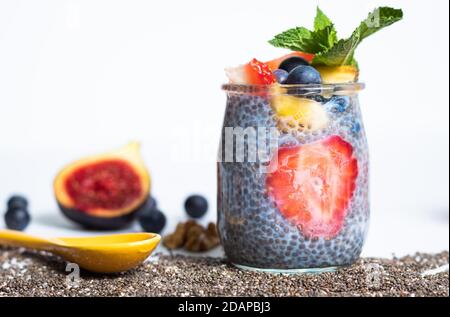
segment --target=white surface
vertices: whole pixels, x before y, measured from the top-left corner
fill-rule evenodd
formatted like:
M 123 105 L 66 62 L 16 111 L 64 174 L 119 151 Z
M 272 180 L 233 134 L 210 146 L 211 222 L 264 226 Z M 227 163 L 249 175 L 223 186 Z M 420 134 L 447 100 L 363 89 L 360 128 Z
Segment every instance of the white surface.
M 316 1 L 205 1 L 97 1 L 0 1 L 0 203 L 14 192 L 24 193 L 30 198 L 34 220 L 28 231 L 32 233 L 55 235 L 87 235 L 58 214 L 52 191 L 52 179 L 62 165 L 81 156 L 113 148 L 133 139 L 142 140 L 145 159 L 152 172 L 155 195 L 164 211 L 170 215 L 169 230 L 183 216 L 182 201 L 191 192 L 203 193 L 215 204 L 215 158 L 225 101 L 220 85 L 225 81 L 223 67 L 245 62 L 251 58 L 270 59 L 284 52 L 265 43 L 273 35 L 291 26 L 312 24 Z M 371 9 L 379 5 L 403 7 L 405 15 L 404 21 L 384 30 L 365 41 L 356 53 L 367 88 L 360 96 L 371 151 L 372 185 L 372 222 L 364 254 L 389 256 L 393 253 L 400 255 L 417 251 L 438 252 L 449 247 L 449 208 L 449 82 L 448 1 L 340 1 L 319 1 L 321 8 L 332 17 L 341 35 L 347 35 Z M 214 206 L 208 216 L 215 218 Z

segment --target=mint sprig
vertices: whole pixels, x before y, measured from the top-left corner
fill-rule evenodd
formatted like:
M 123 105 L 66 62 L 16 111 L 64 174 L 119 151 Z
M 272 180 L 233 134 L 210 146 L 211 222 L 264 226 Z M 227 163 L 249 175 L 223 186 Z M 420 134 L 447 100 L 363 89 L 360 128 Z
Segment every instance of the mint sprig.
M 304 27 L 298 27 L 290 29 L 275 36 L 269 43 L 276 47 L 287 48 L 291 50 L 312 53 L 314 54 L 322 52 L 331 48 L 337 41 L 337 33 L 330 19 L 318 8 L 317 9 L 316 17 L 314 23 L 314 30 L 311 31 Z
M 403 13 L 401 9 L 395 9 L 387 7 L 379 7 L 370 13 L 366 19 L 358 26 L 349 38 L 338 40 L 336 31 L 331 20 L 318 8 L 314 22 L 314 30 L 311 31 L 303 27 L 294 28 L 275 36 L 269 43 L 277 47 L 281 47 L 302 52 L 316 54 L 311 64 L 316 65 L 337 66 L 344 65 L 352 65 L 357 67 L 357 63 L 354 57 L 355 50 L 362 40 L 382 29 L 402 19 Z
M 312 32 L 307 29 L 303 27 L 297 27 L 288 30 L 282 33 L 275 36 L 269 43 L 276 47 L 287 48 L 291 50 L 315 53 L 319 53 L 323 50 L 319 43 L 314 40 Z
M 321 49 L 318 53 L 327 50 L 331 48 L 336 44 L 337 40 L 337 34 L 335 29 L 333 25 L 329 25 L 322 29 L 321 29 L 314 31 L 313 36 L 313 40 L 317 42 Z
M 402 10 L 386 7 L 382 7 L 376 9 L 368 15 L 367 19 L 364 20 L 348 39 L 340 40 L 331 48 L 322 52 L 319 52 L 314 58 L 312 64 L 317 65 L 335 66 L 342 65 L 351 65 L 354 61 L 354 53 L 356 48 L 362 41 L 364 39 L 385 27 L 386 27 L 402 19 L 403 15 Z
M 319 44 L 324 51 L 334 46 L 337 41 L 337 33 L 333 23 L 332 22 L 319 7 L 317 7 L 316 16 L 314 20 L 314 38 Z
M 314 22 L 314 30 L 317 31 L 333 25 L 332 21 L 329 19 L 319 7 L 317 7 L 316 12 L 316 16 Z

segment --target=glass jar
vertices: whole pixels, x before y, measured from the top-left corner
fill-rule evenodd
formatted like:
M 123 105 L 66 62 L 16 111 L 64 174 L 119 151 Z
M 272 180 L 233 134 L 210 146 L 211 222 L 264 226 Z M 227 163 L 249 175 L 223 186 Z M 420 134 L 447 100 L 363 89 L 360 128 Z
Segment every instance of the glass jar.
M 366 235 L 369 219 L 369 173 L 368 150 L 357 94 L 365 86 L 360 83 L 332 85 L 256 86 L 227 84 L 222 87 L 228 96 L 222 132 L 218 162 L 218 230 L 227 258 L 239 268 L 280 272 L 325 271 L 353 263 L 360 255 Z

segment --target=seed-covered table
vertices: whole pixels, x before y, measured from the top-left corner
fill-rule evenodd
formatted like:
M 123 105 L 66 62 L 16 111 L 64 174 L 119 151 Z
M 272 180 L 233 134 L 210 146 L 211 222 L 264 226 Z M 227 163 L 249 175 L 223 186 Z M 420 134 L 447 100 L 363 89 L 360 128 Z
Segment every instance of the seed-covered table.
M 22 249 L 0 249 L 0 296 L 449 296 L 449 275 L 445 268 L 448 263 L 448 251 L 437 254 L 418 254 L 401 258 L 387 259 L 363 258 L 353 265 L 335 272 L 318 274 L 290 275 L 277 275 L 237 270 L 221 258 L 197 257 L 177 255 L 154 255 L 145 264 L 130 272 L 114 275 L 96 275 L 82 271 L 79 278 L 59 258 L 40 252 L 32 252 Z

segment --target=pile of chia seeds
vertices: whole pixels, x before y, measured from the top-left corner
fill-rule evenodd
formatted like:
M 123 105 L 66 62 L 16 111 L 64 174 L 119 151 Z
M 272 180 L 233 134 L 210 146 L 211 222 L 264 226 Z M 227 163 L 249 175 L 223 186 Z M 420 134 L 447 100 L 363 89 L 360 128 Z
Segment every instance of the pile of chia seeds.
M 124 273 L 113 275 L 98 275 L 81 271 L 79 279 L 66 272 L 66 264 L 57 257 L 41 252 L 33 252 L 22 249 L 0 249 L 0 296 L 449 296 L 449 272 L 439 269 L 448 264 L 449 255 L 447 251 L 436 254 L 418 254 L 401 258 L 388 259 L 366 258 L 358 260 L 354 265 L 333 272 L 317 274 L 283 275 L 242 271 L 228 264 L 224 259 L 184 256 L 155 255 L 137 269 Z

